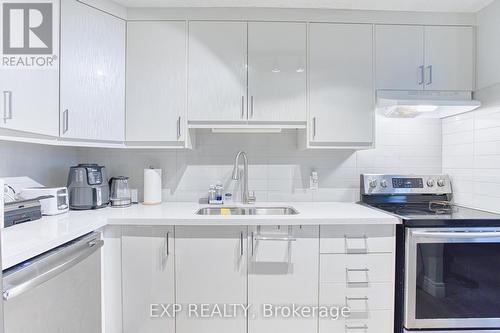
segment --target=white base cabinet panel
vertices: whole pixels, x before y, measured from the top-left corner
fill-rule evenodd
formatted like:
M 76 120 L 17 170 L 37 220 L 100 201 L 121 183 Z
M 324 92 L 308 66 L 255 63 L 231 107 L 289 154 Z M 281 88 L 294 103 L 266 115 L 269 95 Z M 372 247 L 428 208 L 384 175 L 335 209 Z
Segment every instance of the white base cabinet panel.
M 174 228 L 170 226 L 128 226 L 122 228 L 122 269 L 123 307 L 123 333 L 175 333 L 175 318 L 166 316 L 159 318 L 153 318 L 162 314 L 161 308 L 155 304 L 162 304 L 166 305 L 175 303 L 174 262 Z M 150 311 L 153 303 L 155 311 Z
M 178 226 L 176 230 L 175 252 L 176 264 L 176 297 L 177 303 L 183 306 L 207 304 L 211 306 L 228 304 L 247 305 L 247 226 L 210 226 L 204 227 Z M 221 318 L 217 316 L 209 318 L 196 317 L 195 315 L 189 315 L 188 311 L 183 311 L 176 317 L 176 333 L 245 333 L 247 329 L 247 321 L 242 311 L 231 318 Z M 198 310 L 192 313 L 200 313 Z
M 273 333 L 277 332 L 300 333 L 317 333 L 317 317 L 307 318 L 285 318 L 280 315 L 270 318 L 266 318 L 262 307 L 266 304 L 275 306 L 280 305 L 290 306 L 294 304 L 298 306 L 315 306 L 318 302 L 318 270 L 319 248 L 319 226 L 295 226 L 291 227 L 285 226 L 263 226 L 259 227 L 252 227 L 250 233 L 250 254 L 248 278 L 248 298 L 252 308 L 248 323 L 248 333 Z M 269 238 L 274 240 L 265 240 Z

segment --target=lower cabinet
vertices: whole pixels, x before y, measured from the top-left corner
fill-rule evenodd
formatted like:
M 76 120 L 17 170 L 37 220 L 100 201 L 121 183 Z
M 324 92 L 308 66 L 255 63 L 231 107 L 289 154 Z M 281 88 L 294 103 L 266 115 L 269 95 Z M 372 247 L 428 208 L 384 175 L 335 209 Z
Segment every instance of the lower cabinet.
M 361 225 L 343 226 L 211 226 L 123 226 L 121 240 L 123 333 L 319 333 L 392 333 L 394 322 L 394 272 L 395 266 L 394 247 L 395 243 L 394 226 L 365 226 Z M 323 318 L 319 312 L 321 308 L 336 311 L 338 316 L 330 312 Z M 294 312 L 297 307 L 317 310 L 311 315 L 304 311 Z M 346 317 L 340 314 L 343 308 L 350 310 Z M 178 313 L 173 313 L 172 305 L 180 306 Z
M 319 248 L 319 226 L 260 226 L 258 227 L 251 227 L 249 232 L 250 246 L 248 281 L 248 296 L 251 309 L 248 324 L 248 333 L 273 333 L 277 332 L 298 333 L 316 333 L 318 329 L 318 321 L 316 317 L 291 316 L 287 318 L 288 310 L 280 311 L 278 305 L 290 309 L 293 305 L 311 307 L 318 304 L 318 270 Z
M 247 321 L 241 306 L 247 306 L 247 226 L 182 226 L 176 228 L 175 254 L 176 262 L 176 302 L 185 309 L 177 315 L 176 333 L 243 333 L 247 331 Z M 236 314 L 231 307 L 227 309 L 226 318 L 213 312 L 218 305 L 223 312 L 223 306 L 235 306 Z M 208 305 L 209 312 L 203 313 L 202 307 Z M 192 311 L 186 307 L 191 307 Z
M 322 226 L 320 240 L 321 244 L 319 284 L 319 306 L 332 305 L 349 308 L 349 316 L 335 320 L 327 318 L 319 318 L 319 333 L 329 332 L 362 333 L 390 333 L 394 331 L 395 250 L 395 227 L 388 225 L 360 225 L 356 226 Z
M 175 318 L 165 315 L 160 304 L 167 305 L 175 303 L 174 262 L 174 228 L 170 226 L 127 226 L 122 228 L 122 273 L 123 333 L 175 333 Z M 154 318 L 158 315 L 162 318 Z

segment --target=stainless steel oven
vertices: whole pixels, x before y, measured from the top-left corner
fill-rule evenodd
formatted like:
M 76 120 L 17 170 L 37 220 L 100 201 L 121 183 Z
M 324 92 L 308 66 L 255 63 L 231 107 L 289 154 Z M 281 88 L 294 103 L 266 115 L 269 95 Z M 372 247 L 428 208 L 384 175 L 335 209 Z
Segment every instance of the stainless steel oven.
M 463 329 L 469 330 L 488 329 L 492 332 L 500 332 L 500 272 L 500 227 L 490 227 L 488 228 L 406 228 L 405 257 L 404 302 L 405 310 L 404 327 L 409 330 L 414 329 Z

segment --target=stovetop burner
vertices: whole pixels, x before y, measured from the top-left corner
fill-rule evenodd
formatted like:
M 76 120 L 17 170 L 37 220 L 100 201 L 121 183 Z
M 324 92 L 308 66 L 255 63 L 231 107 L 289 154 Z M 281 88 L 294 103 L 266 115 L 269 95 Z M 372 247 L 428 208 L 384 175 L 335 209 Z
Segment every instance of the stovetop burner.
M 390 212 L 397 215 L 406 216 L 414 216 L 419 215 L 424 216 L 449 215 L 458 209 L 453 204 L 447 201 L 430 201 L 432 202 L 418 203 L 386 203 L 382 204 L 374 205 L 374 207 Z

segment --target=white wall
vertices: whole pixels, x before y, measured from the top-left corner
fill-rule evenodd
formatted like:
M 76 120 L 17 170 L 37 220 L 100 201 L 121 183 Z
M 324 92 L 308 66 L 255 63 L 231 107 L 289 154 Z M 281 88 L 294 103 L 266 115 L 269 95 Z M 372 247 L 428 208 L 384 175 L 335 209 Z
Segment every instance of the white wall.
M 476 97 L 483 102 L 483 107 L 476 111 L 443 120 L 443 171 L 452 175 L 456 203 L 477 208 L 500 212 L 500 88 L 500 84 L 476 93 Z
M 338 150 L 299 151 L 296 147 L 296 136 L 294 132 L 279 134 L 215 134 L 204 132 L 197 136 L 197 148 L 193 151 L 123 150 L 101 149 L 81 149 L 80 162 L 93 162 L 106 165 L 111 175 L 125 175 L 131 177 L 131 185 L 142 190 L 143 182 L 142 170 L 150 165 L 164 169 L 165 199 L 174 201 L 197 200 L 206 195 L 208 186 L 219 180 L 223 181 L 227 188 L 232 186 L 230 179 L 235 153 L 241 149 L 248 153 L 250 164 L 250 190 L 255 190 L 259 201 L 357 201 L 359 194 L 359 173 L 441 173 L 441 120 L 421 119 L 390 119 L 378 116 L 376 121 L 377 133 L 377 149 L 357 152 Z M 317 192 L 309 190 L 309 176 L 312 169 L 318 170 L 320 188 Z
M 499 41 L 500 29 L 500 0 L 496 0 L 477 14 L 478 34 L 477 66 L 478 70 L 478 89 L 473 96 L 482 102 L 482 107 L 475 111 L 443 120 L 443 172 L 448 173 L 452 176 L 456 202 L 463 205 L 493 211 L 500 212 L 500 68 L 500 45 Z
M 477 65 L 478 73 L 477 88 L 480 89 L 494 85 L 500 82 L 500 44 L 499 40 L 500 32 L 500 1 L 497 0 L 477 13 Z
M 70 147 L 57 147 L 23 143 L 0 141 L 0 177 L 29 176 L 39 182 L 47 186 L 66 186 L 69 167 L 77 162 L 78 158 L 78 149 Z

